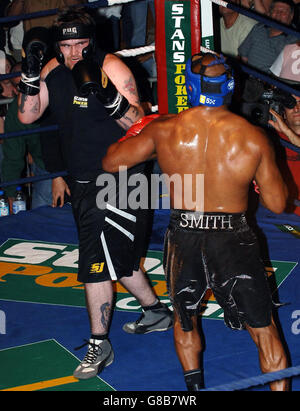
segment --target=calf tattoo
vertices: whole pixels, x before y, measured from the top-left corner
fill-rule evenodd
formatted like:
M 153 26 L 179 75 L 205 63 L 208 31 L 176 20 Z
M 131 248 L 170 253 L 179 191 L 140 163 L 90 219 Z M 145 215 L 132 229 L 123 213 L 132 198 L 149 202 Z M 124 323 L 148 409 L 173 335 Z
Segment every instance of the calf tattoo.
M 106 303 L 102 304 L 100 308 L 101 314 L 101 322 L 104 328 L 106 329 L 108 326 L 108 324 L 110 316 L 110 305 L 107 301 Z

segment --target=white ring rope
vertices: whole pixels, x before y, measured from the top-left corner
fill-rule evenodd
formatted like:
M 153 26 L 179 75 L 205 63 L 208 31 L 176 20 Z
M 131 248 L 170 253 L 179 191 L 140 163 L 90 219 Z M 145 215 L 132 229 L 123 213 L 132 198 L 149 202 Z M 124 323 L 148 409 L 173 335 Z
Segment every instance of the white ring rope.
M 148 53 L 150 52 L 154 52 L 155 50 L 155 46 L 153 45 L 149 46 L 143 46 L 138 48 L 132 49 L 126 49 L 115 52 L 115 54 L 119 55 L 123 57 L 130 57 Z
M 211 0 L 212 2 L 217 4 L 218 5 L 226 8 L 228 4 L 229 3 L 222 0 Z
M 137 1 L 135 0 L 107 0 L 108 6 L 111 6 L 117 4 L 129 3 L 130 2 Z

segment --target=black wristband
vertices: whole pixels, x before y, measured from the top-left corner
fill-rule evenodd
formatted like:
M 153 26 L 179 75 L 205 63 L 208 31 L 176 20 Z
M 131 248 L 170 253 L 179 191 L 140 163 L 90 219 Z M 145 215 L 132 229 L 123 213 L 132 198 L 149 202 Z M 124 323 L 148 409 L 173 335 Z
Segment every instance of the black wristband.
M 115 119 L 119 119 L 123 117 L 129 109 L 130 108 L 130 104 L 127 99 L 118 92 L 115 99 L 112 103 L 108 104 L 104 104 L 104 106 L 106 110 L 111 117 Z
M 21 78 L 21 79 L 18 85 L 18 89 L 21 93 L 26 95 L 33 96 L 39 94 L 40 90 L 40 76 L 35 77 L 31 78 L 28 77 L 22 73 Z

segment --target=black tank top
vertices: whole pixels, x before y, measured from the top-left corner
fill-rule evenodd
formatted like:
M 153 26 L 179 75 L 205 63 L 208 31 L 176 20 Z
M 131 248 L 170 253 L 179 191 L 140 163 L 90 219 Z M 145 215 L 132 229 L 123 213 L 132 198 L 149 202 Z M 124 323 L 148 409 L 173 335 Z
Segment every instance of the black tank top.
M 77 180 L 91 180 L 96 178 L 102 172 L 101 161 L 109 146 L 120 138 L 126 133 L 107 113 L 104 107 L 98 99 L 92 94 L 87 98 L 80 96 L 74 83 L 71 71 L 64 65 L 60 65 L 49 73 L 46 79 L 49 95 L 49 108 L 59 126 L 59 130 L 62 143 L 62 151 L 67 170 L 70 175 Z M 106 52 L 99 52 L 96 62 L 102 67 Z

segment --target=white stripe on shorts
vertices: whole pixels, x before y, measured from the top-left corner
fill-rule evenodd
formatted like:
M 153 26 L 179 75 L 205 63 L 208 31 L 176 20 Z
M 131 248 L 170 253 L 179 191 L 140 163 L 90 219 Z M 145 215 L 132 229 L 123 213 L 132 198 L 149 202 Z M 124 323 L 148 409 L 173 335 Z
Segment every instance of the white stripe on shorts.
M 129 220 L 136 222 L 136 217 L 133 215 L 129 213 L 119 209 L 107 203 L 106 206 L 107 209 L 114 212 L 119 215 Z
M 124 234 L 132 241 L 134 241 L 134 235 L 127 230 L 125 229 L 121 226 L 109 218 L 107 217 L 105 217 L 105 221 L 107 222 L 120 231 Z
M 111 279 L 113 280 L 117 280 L 117 278 L 110 255 L 105 238 L 103 231 L 102 232 L 100 237 L 101 239 L 101 241 L 103 248 L 107 264 Z

